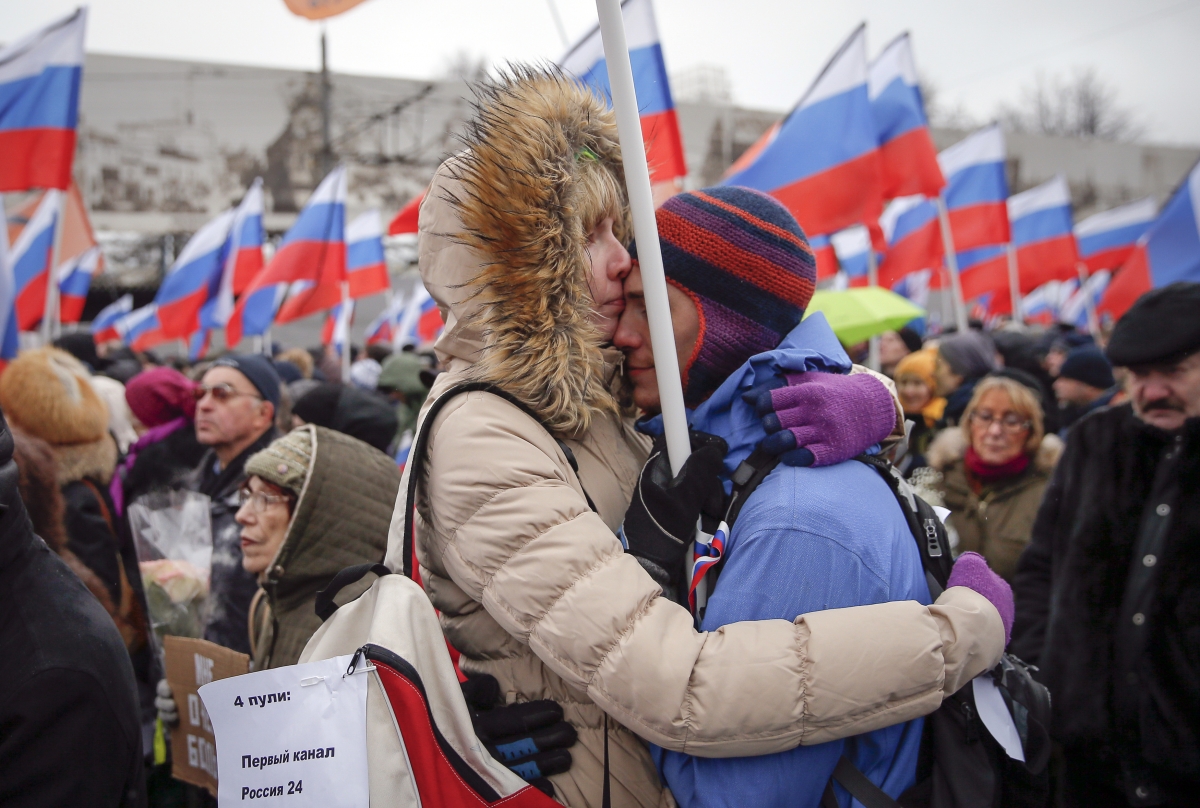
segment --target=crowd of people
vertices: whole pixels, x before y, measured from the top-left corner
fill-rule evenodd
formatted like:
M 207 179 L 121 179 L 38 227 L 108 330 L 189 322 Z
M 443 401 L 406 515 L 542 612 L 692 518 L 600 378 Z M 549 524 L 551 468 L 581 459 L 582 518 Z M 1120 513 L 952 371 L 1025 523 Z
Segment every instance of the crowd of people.
M 668 462 L 647 312 L 612 113 L 590 92 L 553 69 L 522 69 L 484 86 L 465 150 L 439 167 L 420 211 L 419 273 L 447 323 L 431 354 L 367 346 L 345 374 L 329 349 L 276 348 L 272 356 L 231 352 L 187 367 L 75 335 L 20 355 L 0 376 L 0 761 L 0 804 L 198 805 L 154 748 L 180 714 L 164 674 L 136 550 L 130 508 L 165 490 L 206 496 L 213 549 L 202 638 L 250 656 L 253 671 L 295 664 L 319 625 L 316 596 L 343 567 L 376 562 L 405 567 L 403 532 L 411 519 L 420 576 L 470 690 L 494 693 L 486 713 L 549 700 L 569 730 L 504 762 L 565 806 L 850 805 L 837 770 L 847 764 L 894 800 L 920 803 L 924 718 L 1010 650 L 1051 693 L 1054 761 L 1040 776 L 1042 805 L 1188 805 L 1200 791 L 1200 581 L 1191 568 L 1200 534 L 1200 284 L 1178 284 L 1147 294 L 1104 335 L 1015 324 L 927 334 L 921 322 L 879 337 L 879 373 L 858 365 L 866 346 L 843 346 L 822 316 L 804 317 L 816 284 L 814 253 L 792 215 L 768 195 L 732 186 L 691 191 L 669 198 L 656 214 L 693 453 L 677 474 Z M 929 577 L 895 485 L 949 511 L 944 524 L 956 562 L 944 589 Z M 725 541 L 701 589 L 686 574 L 696 524 Z M 420 468 L 415 513 L 401 512 L 412 469 Z M 424 432 L 429 451 L 409 458 L 413 437 Z M 900 484 L 877 470 L 889 460 Z

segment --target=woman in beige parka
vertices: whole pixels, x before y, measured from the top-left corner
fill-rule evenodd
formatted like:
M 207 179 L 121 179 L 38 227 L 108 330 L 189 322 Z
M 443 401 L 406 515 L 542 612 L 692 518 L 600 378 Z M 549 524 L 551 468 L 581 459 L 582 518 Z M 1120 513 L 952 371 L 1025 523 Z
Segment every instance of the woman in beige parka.
M 519 70 L 484 88 L 462 152 L 441 165 L 420 209 L 419 264 L 422 278 L 447 322 L 435 349 L 444 367 L 419 418 L 448 389 L 467 381 L 492 381 L 535 411 L 544 427 L 511 403 L 485 392 L 463 393 L 448 403 L 432 423 L 425 477 L 419 485 L 414 527 L 421 578 L 465 671 L 494 675 L 509 701 L 556 699 L 579 734 L 570 771 L 551 777 L 559 802 L 581 808 L 602 803 L 606 722 L 613 807 L 672 805 L 642 740 L 705 757 L 759 755 L 850 736 L 929 713 L 960 686 L 999 661 L 1004 634 L 997 609 L 973 590 L 951 588 L 932 606 L 903 602 L 829 611 L 783 620 L 739 623 L 711 633 L 698 633 L 687 610 L 671 602 L 616 537 L 650 444 L 618 406 L 620 352 L 606 345 L 620 309 L 608 290 L 628 272 L 628 254 L 589 284 L 589 273 L 629 242 L 621 160 L 612 112 L 585 88 L 555 71 Z M 386 564 L 401 570 L 406 478 L 393 516 Z M 578 476 L 546 427 L 563 440 L 578 461 Z

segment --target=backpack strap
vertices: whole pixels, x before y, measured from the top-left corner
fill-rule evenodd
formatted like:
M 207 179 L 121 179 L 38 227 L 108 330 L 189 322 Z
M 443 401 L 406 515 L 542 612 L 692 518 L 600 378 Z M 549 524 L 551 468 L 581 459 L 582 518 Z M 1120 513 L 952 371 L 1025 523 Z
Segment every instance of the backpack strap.
M 901 808 L 898 802 L 868 779 L 844 754 L 839 759 L 830 780 L 826 785 L 821 801 L 822 808 L 840 808 L 833 787 L 834 779 L 866 808 Z
M 930 505 L 914 493 L 911 487 L 892 464 L 881 456 L 863 454 L 854 459 L 876 470 L 891 490 L 904 515 L 918 548 L 931 596 L 935 599 L 945 590 L 953 562 L 945 527 Z
M 579 467 L 573 452 L 565 443 L 548 430 L 533 410 L 509 392 L 490 382 L 466 382 L 452 388 L 435 401 L 426 413 L 413 444 L 407 461 L 409 477 L 405 508 L 405 525 L 403 539 L 403 574 L 411 580 L 414 576 L 414 518 L 417 486 L 424 469 L 432 425 L 440 412 L 449 401 L 461 394 L 480 391 L 489 393 L 505 400 L 519 409 L 535 421 L 553 437 L 578 479 Z M 584 495 L 590 510 L 597 511 L 596 507 L 589 494 L 584 489 Z

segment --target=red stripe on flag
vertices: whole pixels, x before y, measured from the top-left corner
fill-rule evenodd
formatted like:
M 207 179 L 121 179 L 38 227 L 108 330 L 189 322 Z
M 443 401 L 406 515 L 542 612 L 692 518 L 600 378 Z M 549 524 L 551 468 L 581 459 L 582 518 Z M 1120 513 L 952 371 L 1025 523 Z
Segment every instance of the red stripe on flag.
M 1068 234 L 1057 238 L 1027 245 L 1017 250 L 1020 289 L 1023 295 L 1052 280 L 1070 280 L 1078 277 L 1078 257 L 1074 235 Z
M 1010 239 L 1010 234 L 1006 202 L 1002 201 L 969 206 L 948 211 L 955 252 L 959 253 L 980 247 L 1007 243 Z
M 232 292 L 235 296 L 241 295 L 264 265 L 261 246 L 252 247 L 239 249 L 234 268 Z
M 964 300 L 970 300 L 988 293 L 998 294 L 1002 292 L 1007 296 L 1009 287 L 1007 255 L 1004 251 L 1000 254 L 969 269 L 962 272 L 960 276 L 961 287 Z
M 86 296 L 70 295 L 63 294 L 60 298 L 60 322 L 65 323 L 79 323 L 82 313 L 86 300 Z
M 348 272 L 349 294 L 352 300 L 390 290 L 390 282 L 387 270 L 386 264 L 382 263 Z
M 49 273 L 44 271 L 29 282 L 16 297 L 15 305 L 19 330 L 26 331 L 34 330 L 42 320 L 45 310 L 47 280 Z
M 1131 258 L 1135 245 L 1127 244 L 1121 246 L 1099 251 L 1083 260 L 1091 274 L 1102 270 L 1109 270 L 1121 266 Z
M 945 182 L 937 158 L 937 151 L 927 127 L 919 127 L 895 138 L 881 147 L 883 174 L 883 196 L 888 199 L 919 194 L 935 198 L 944 186 Z
M 648 164 L 652 183 L 666 182 L 687 175 L 686 164 L 677 115 L 673 108 L 660 113 L 642 116 L 640 120 L 643 137 L 646 147 Z
M 944 246 L 938 219 L 933 219 L 889 248 L 879 267 L 879 284 L 885 288 L 890 288 L 904 276 L 923 269 L 934 269 L 941 265 L 944 255 Z
M 832 233 L 855 224 L 877 221 L 882 209 L 880 151 L 874 150 L 848 162 L 769 192 L 790 210 L 806 233 Z
M 1110 315 L 1114 320 L 1119 319 L 1133 304 L 1140 296 L 1153 288 L 1147 251 L 1144 246 L 1137 246 L 1121 269 L 1115 273 L 1114 277 L 1097 306 L 1097 313 Z
M 157 313 L 161 330 L 168 338 L 180 338 L 185 339 L 200 328 L 199 313 L 207 298 L 207 287 L 202 287 L 189 295 L 158 306 Z
M 34 188 L 66 189 L 71 182 L 71 171 L 76 142 L 76 130 L 60 129 L 24 129 L 18 130 L 0 131 L 0 192 L 24 191 Z

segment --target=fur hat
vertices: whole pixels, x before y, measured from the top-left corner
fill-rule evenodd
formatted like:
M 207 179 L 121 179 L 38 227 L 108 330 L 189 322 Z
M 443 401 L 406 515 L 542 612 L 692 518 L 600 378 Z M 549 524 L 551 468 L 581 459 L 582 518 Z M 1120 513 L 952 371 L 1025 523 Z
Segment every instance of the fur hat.
M 66 446 L 99 441 L 107 435 L 109 418 L 107 406 L 89 382 L 90 373 L 78 359 L 57 348 L 42 348 L 21 353 L 0 376 L 0 406 L 14 425 L 54 446 Z
M 740 187 L 716 187 L 672 196 L 656 213 L 667 280 L 687 293 L 696 304 L 701 321 L 697 346 L 683 372 L 685 404 L 694 408 L 712 393 L 729 375 L 752 356 L 775 348 L 803 317 L 815 289 L 816 273 L 814 253 L 795 218 L 777 201 L 760 192 Z
M 313 432 L 315 427 L 306 425 L 298 428 L 271 443 L 268 447 L 251 456 L 244 465 L 247 477 L 253 475 L 300 496 L 313 459 Z
M 108 483 L 117 460 L 117 445 L 109 433 L 109 414 L 107 406 L 93 387 L 86 367 L 70 354 L 55 348 L 43 348 L 21 353 L 0 376 L 0 407 L 15 426 L 51 445 L 58 462 L 58 481 L 60 485 L 87 477 Z

